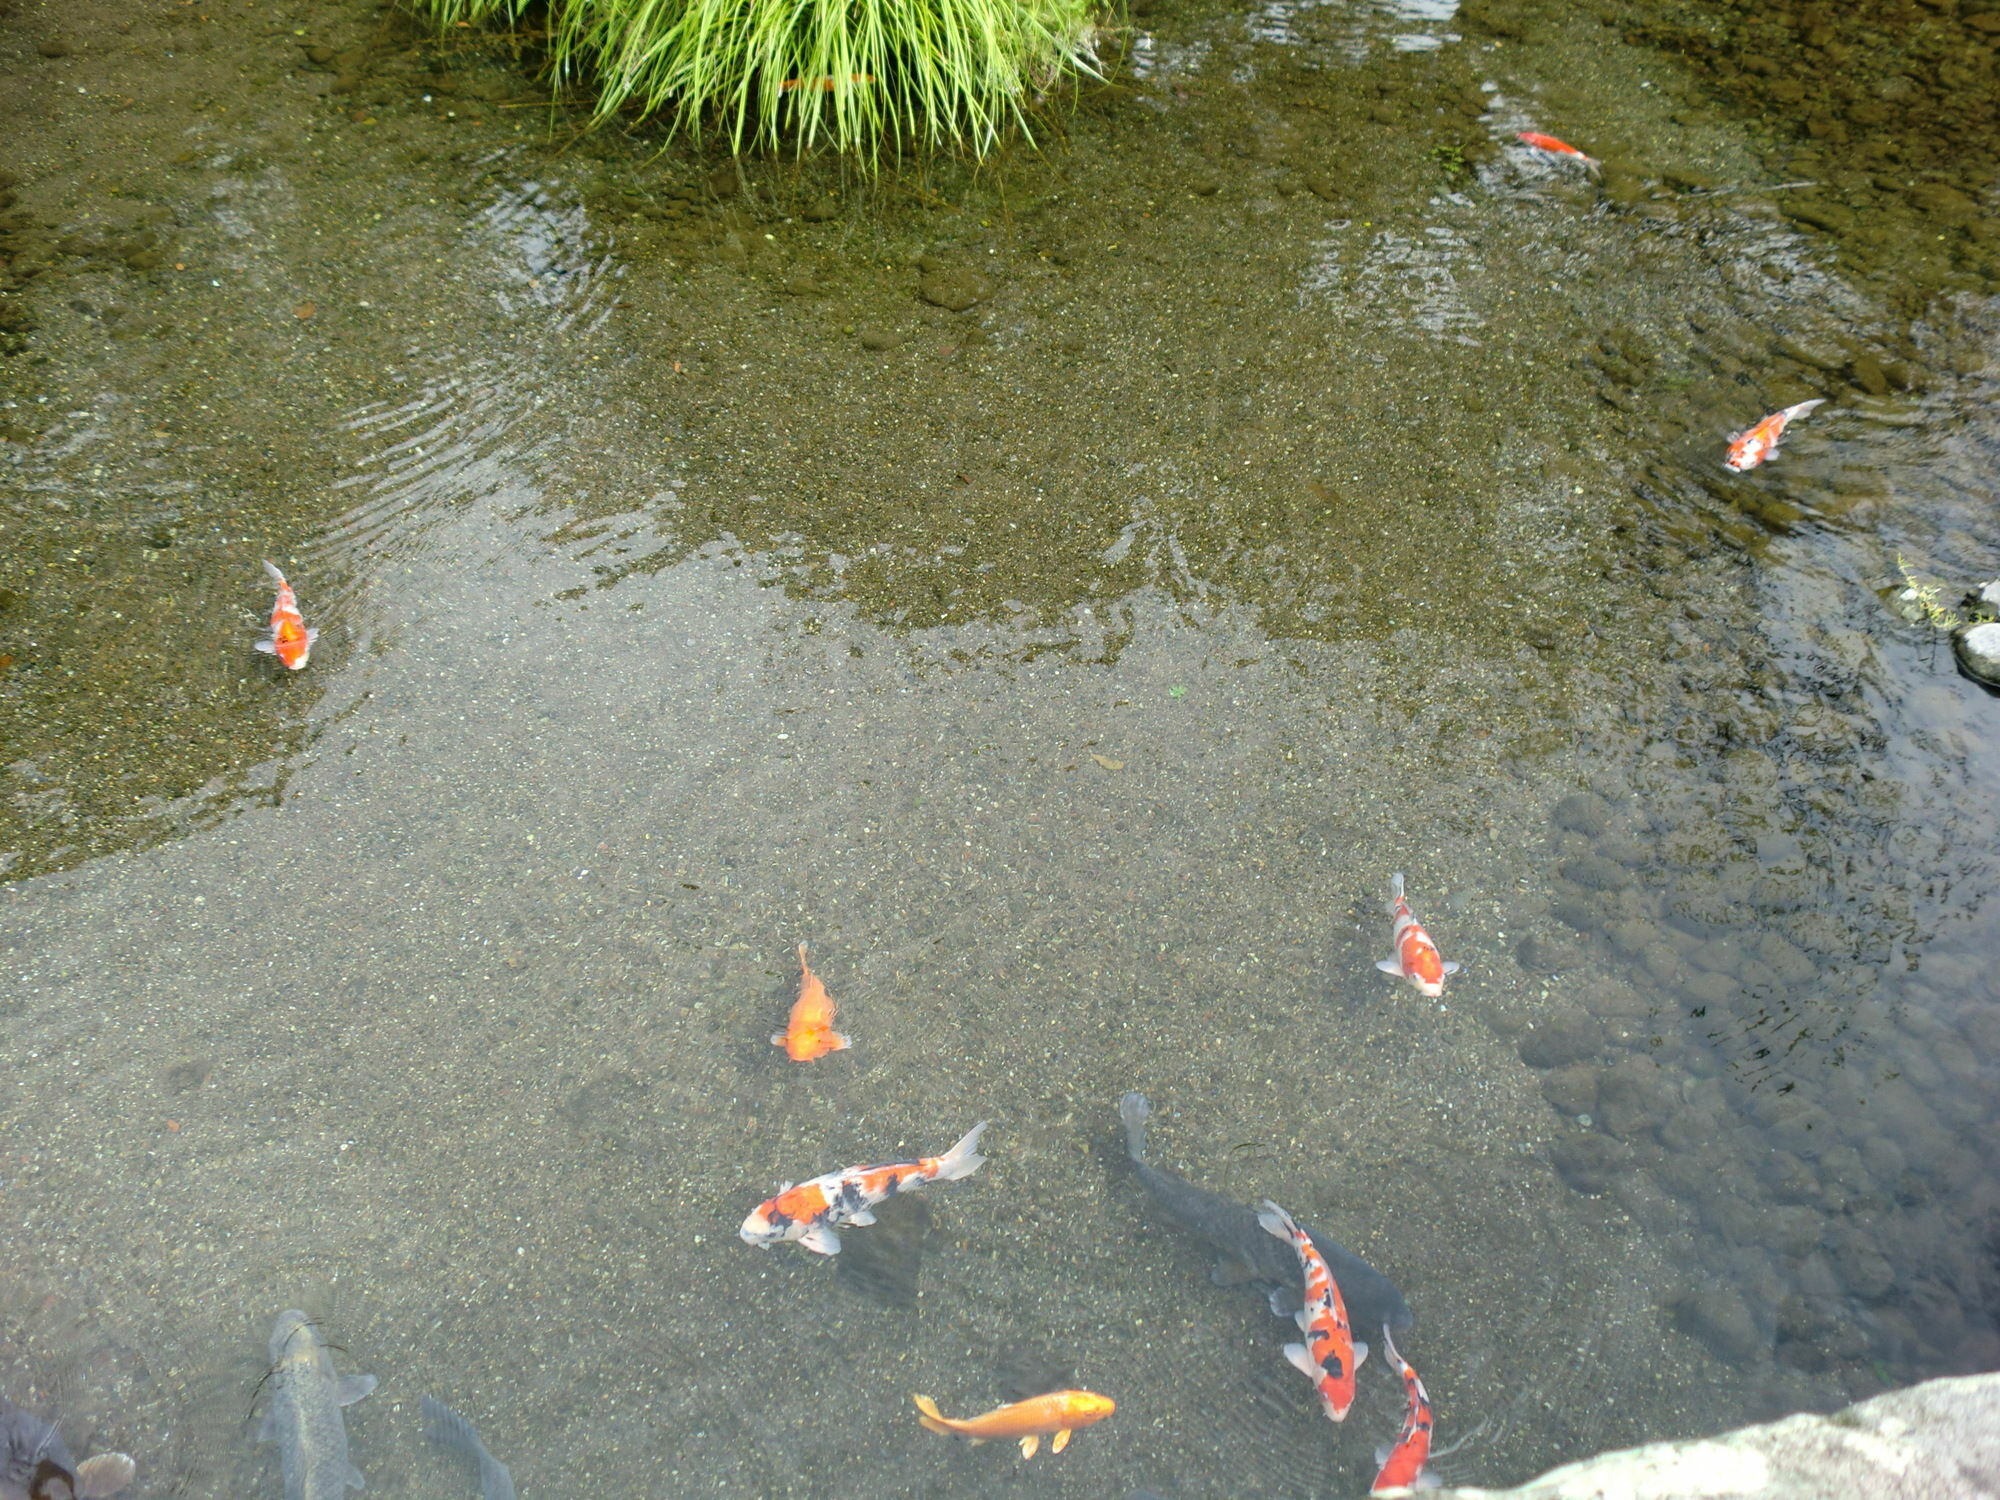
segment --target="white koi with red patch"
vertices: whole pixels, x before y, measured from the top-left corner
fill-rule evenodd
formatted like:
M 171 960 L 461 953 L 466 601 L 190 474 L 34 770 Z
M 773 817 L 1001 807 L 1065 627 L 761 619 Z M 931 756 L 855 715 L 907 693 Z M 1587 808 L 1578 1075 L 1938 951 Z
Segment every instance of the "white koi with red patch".
M 1735 472 L 1744 472 L 1760 465 L 1775 455 L 1789 424 L 1823 404 L 1826 398 L 1814 398 L 1785 408 L 1764 418 L 1747 430 L 1732 436 L 1724 463 L 1725 467 Z
M 899 1193 L 923 1186 L 926 1182 L 956 1180 L 973 1174 L 986 1160 L 977 1150 L 979 1138 L 989 1122 L 982 1121 L 940 1157 L 880 1166 L 852 1167 L 823 1175 L 796 1185 L 786 1184 L 777 1196 L 763 1203 L 746 1218 L 738 1233 L 745 1242 L 765 1248 L 792 1240 L 819 1254 L 838 1254 L 841 1247 L 836 1228 L 847 1225 L 866 1226 L 876 1222 L 872 1209 Z
M 297 670 L 307 665 L 311 647 L 320 633 L 304 625 L 294 592 L 282 572 L 268 560 L 263 564 L 276 590 L 276 597 L 269 623 L 270 635 L 255 642 L 255 649 L 274 656 L 288 669 Z
M 1368 1345 L 1352 1341 L 1344 1300 L 1330 1270 L 1314 1242 L 1283 1209 L 1268 1199 L 1260 1205 L 1259 1222 L 1271 1235 L 1290 1244 L 1299 1260 L 1304 1282 L 1304 1303 L 1294 1317 L 1308 1342 L 1289 1344 L 1282 1349 L 1288 1361 L 1314 1381 L 1327 1416 L 1336 1423 L 1344 1421 L 1355 1399 L 1356 1373 L 1368 1354 Z
M 1442 995 L 1444 977 L 1460 971 L 1457 963 L 1443 961 L 1436 945 L 1422 925 L 1414 916 L 1405 897 L 1404 875 L 1398 873 L 1392 877 L 1391 896 L 1387 909 L 1394 919 L 1392 937 L 1395 947 L 1395 956 L 1377 962 L 1376 967 L 1386 973 L 1406 979 L 1428 998 Z

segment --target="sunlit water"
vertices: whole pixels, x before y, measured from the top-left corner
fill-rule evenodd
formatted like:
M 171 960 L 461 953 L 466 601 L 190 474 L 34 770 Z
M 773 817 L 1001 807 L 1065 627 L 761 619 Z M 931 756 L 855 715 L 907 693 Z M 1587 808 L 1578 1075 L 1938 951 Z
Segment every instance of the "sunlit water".
M 995 208 L 910 224 L 901 208 L 808 230 L 775 212 L 687 248 L 588 209 L 584 167 L 501 144 L 423 181 L 477 186 L 360 258 L 326 301 L 325 389 L 298 374 L 313 345 L 236 345 L 244 425 L 309 495 L 224 513 L 169 554 L 190 595 L 129 566 L 118 587 L 194 646 L 137 697 L 272 750 L 143 804 L 124 852 L 86 860 L 33 829 L 91 822 L 46 766 L 7 768 L 36 875 L 0 889 L 2 1200 L 15 1223 L 0 1391 L 65 1411 L 73 1446 L 135 1452 L 142 1494 L 276 1493 L 249 1419 L 270 1320 L 302 1304 L 379 1392 L 348 1412 L 356 1460 L 380 1495 L 470 1493 L 420 1438 L 420 1392 L 467 1412 L 526 1494 L 1359 1494 L 1400 1418 L 1400 1391 L 1371 1363 L 1346 1427 L 1325 1422 L 1255 1292 L 1222 1287 L 1123 1170 L 1113 1106 L 1132 1087 L 1153 1099 L 1155 1159 L 1247 1202 L 1268 1195 L 1339 1235 L 1403 1287 L 1454 1478 L 1498 1484 L 1607 1445 L 1704 1431 L 1996 1362 L 1991 1131 L 1996 1087 L 1994 701 L 1953 673 L 1948 646 L 1882 607 L 1900 553 L 1948 579 L 1994 569 L 1992 313 L 1969 298 L 1902 333 L 1761 195 L 1668 193 L 1626 211 L 1512 134 L 1591 116 L 1730 185 L 1769 183 L 1736 126 L 1674 123 L 1656 59 L 1559 41 L 1518 67 L 1431 7 L 1293 6 L 1158 27 L 1144 113 L 1081 122 L 1069 155 L 1017 169 L 1059 201 L 1008 231 Z M 735 1226 L 779 1185 L 843 1165 L 937 1152 L 985 1118 L 989 1166 L 851 1234 L 839 1261 L 742 1245 Z M 243 480 L 219 449 L 140 460 L 147 369 L 114 360 L 13 472 L 89 516 L 105 469 L 187 498 Z M 187 242 L 277 296 L 332 221 L 277 168 L 221 157 Z M 921 1432 L 913 1391 L 956 1416 L 1068 1382 L 1115 1395 L 1118 1415 L 1032 1462 Z M 280 681 L 244 650 L 257 558 L 279 549 L 324 637 L 307 674 Z M 1394 871 L 1461 974 L 1438 1003 L 1377 973 Z M 841 1005 L 853 1050 L 797 1067 L 768 1044 L 796 990 L 800 940 Z M 1835 397 L 1764 471 L 1721 471 L 1726 434 L 1810 392 Z M 941 248 L 1001 287 L 958 318 L 910 299 L 909 255 Z M 1459 109 L 1458 138 L 1399 123 L 1375 160 L 1348 140 L 1375 80 L 1409 121 Z M 1339 107 L 1332 123 L 1266 78 L 1303 59 Z M 1870 396 L 1841 374 L 1862 354 L 1921 374 Z M 847 331 L 887 309 L 905 344 L 870 354 Z M 104 508 L 109 555 L 153 513 Z M 800 274 L 832 282 L 830 299 L 780 294 Z

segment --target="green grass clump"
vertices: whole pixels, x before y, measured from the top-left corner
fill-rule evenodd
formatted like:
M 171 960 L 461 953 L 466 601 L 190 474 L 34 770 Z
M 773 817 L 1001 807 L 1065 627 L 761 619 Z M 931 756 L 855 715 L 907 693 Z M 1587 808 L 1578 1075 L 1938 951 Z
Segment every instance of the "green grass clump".
M 723 132 L 733 149 L 790 144 L 802 153 L 821 146 L 873 156 L 885 145 L 959 146 L 983 155 L 1011 122 L 1027 130 L 1027 111 L 1066 76 L 1097 75 L 1093 0 L 410 0 L 419 13 L 441 28 L 499 20 L 513 25 L 532 4 L 546 8 L 550 61 L 559 80 L 595 86 L 599 120 L 632 107 L 646 113 L 671 109 L 678 126 L 698 136 L 707 125 Z

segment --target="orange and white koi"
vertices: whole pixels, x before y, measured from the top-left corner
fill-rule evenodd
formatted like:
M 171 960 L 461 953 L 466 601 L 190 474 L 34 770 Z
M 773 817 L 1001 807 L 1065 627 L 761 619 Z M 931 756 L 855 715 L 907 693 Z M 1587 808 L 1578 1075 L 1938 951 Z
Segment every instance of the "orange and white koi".
M 978 1140 L 989 1122 L 982 1121 L 940 1157 L 880 1166 L 852 1167 L 823 1175 L 796 1185 L 786 1184 L 779 1194 L 760 1205 L 744 1221 L 739 1232 L 744 1242 L 763 1247 L 793 1240 L 818 1254 L 838 1254 L 841 1247 L 836 1228 L 876 1223 L 873 1209 L 899 1193 L 916 1189 L 931 1181 L 961 1179 L 974 1173 L 986 1160 L 977 1151 Z
M 1590 168 L 1595 168 L 1601 165 L 1599 161 L 1559 138 L 1535 131 L 1517 131 L 1517 140 L 1537 150 L 1573 159 Z
M 1732 436 L 1724 463 L 1725 467 L 1735 472 L 1746 472 L 1774 457 L 1789 424 L 1823 404 L 1826 398 L 1814 398 L 1793 405 L 1767 416 L 1748 429 Z
M 850 1038 L 832 1029 L 837 1007 L 820 979 L 809 969 L 806 946 L 802 941 L 798 948 L 802 977 L 800 993 L 790 1012 L 787 1029 L 772 1036 L 772 1044 L 785 1047 L 788 1057 L 795 1061 L 810 1061 L 832 1051 L 847 1049 L 851 1044 Z
M 1392 937 L 1395 947 L 1395 956 L 1377 962 L 1376 967 L 1382 971 L 1407 980 L 1425 996 L 1435 998 L 1442 994 L 1444 978 L 1459 971 L 1458 963 L 1443 961 L 1435 942 L 1414 916 L 1405 897 L 1404 876 L 1399 873 L 1392 877 L 1391 896 L 1387 909 L 1394 919 Z
M 1304 1281 L 1304 1303 L 1294 1317 L 1308 1342 L 1287 1344 L 1282 1351 L 1290 1363 L 1314 1380 L 1327 1416 L 1336 1423 L 1344 1421 L 1355 1399 L 1356 1372 L 1368 1353 L 1368 1345 L 1352 1341 L 1343 1296 L 1317 1246 L 1286 1212 L 1268 1199 L 1260 1205 L 1259 1222 L 1271 1235 L 1289 1243 L 1298 1257 Z
M 960 1420 L 944 1418 L 930 1396 L 913 1395 L 923 1428 L 937 1433 L 962 1435 L 976 1444 L 995 1439 L 1018 1439 L 1023 1458 L 1032 1457 L 1038 1450 L 1042 1436 L 1053 1434 L 1051 1452 L 1061 1452 L 1067 1445 L 1072 1431 L 1109 1417 L 1117 1408 L 1112 1398 L 1087 1390 L 1065 1389 L 1002 1406 L 977 1417 Z
M 267 559 L 263 565 L 276 590 L 276 597 L 269 623 L 270 635 L 255 642 L 256 650 L 273 655 L 288 669 L 297 670 L 307 665 L 311 647 L 320 633 L 304 625 L 294 592 L 282 572 Z
M 1425 1466 L 1430 1455 L 1433 1426 L 1432 1408 L 1421 1378 L 1395 1348 L 1388 1326 L 1383 1327 L 1383 1354 L 1403 1379 L 1406 1396 L 1406 1417 L 1395 1445 L 1377 1450 L 1376 1457 L 1380 1467 L 1369 1492 L 1370 1497 L 1406 1496 L 1418 1489 L 1435 1487 L 1437 1481 Z

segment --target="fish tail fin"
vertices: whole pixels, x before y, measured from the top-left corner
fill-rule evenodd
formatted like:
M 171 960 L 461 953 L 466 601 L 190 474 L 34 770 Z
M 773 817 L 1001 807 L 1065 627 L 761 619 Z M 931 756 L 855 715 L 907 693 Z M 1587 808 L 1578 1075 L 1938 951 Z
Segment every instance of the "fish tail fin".
M 836 1032 L 828 1032 L 828 1039 L 830 1050 L 846 1050 L 852 1046 L 851 1038 L 844 1034 Z
M 797 946 L 798 957 L 802 968 L 809 971 L 807 961 L 807 945 L 803 940 Z
M 1795 419 L 1811 412 L 1819 406 L 1825 404 L 1828 398 L 1813 398 L 1796 404 L 1789 409 L 1789 414 L 1791 418 Z
M 267 559 L 262 562 L 269 581 L 275 586 L 281 587 L 286 586 L 287 582 L 285 576 L 274 563 Z
M 942 1180 L 957 1180 L 972 1175 L 987 1159 L 978 1153 L 977 1147 L 982 1133 L 990 1122 L 982 1120 L 938 1159 L 937 1179 Z
M 953 1430 L 942 1417 L 934 1400 L 926 1395 L 917 1394 L 912 1397 L 913 1401 L 920 1413 L 920 1423 L 925 1429 L 949 1436 Z
M 1389 911 L 1393 912 L 1399 904 L 1405 900 L 1405 876 L 1400 872 L 1392 875 L 1390 883 L 1390 896 L 1387 906 Z
M 1128 1154 L 1133 1161 L 1142 1163 L 1146 1161 L 1146 1133 L 1150 1112 L 1150 1104 L 1144 1094 L 1134 1091 L 1123 1095 L 1119 1102 L 1119 1116 L 1124 1129 Z

